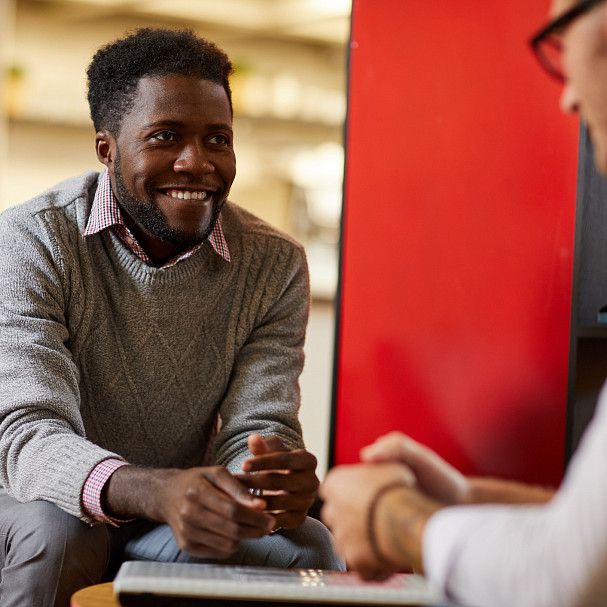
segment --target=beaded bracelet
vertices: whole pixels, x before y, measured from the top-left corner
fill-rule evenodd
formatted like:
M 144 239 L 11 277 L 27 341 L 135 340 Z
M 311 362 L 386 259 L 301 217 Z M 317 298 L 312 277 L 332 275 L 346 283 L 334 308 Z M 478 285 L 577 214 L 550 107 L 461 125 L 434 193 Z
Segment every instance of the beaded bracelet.
M 385 565 L 393 569 L 397 564 L 393 562 L 388 558 L 383 555 L 379 547 L 376 536 L 374 532 L 374 526 L 375 512 L 380 499 L 387 493 L 393 490 L 407 487 L 402 481 L 395 481 L 382 486 L 375 494 L 368 508 L 367 521 L 367 532 L 369 543 L 371 547 L 373 555 L 381 562 Z

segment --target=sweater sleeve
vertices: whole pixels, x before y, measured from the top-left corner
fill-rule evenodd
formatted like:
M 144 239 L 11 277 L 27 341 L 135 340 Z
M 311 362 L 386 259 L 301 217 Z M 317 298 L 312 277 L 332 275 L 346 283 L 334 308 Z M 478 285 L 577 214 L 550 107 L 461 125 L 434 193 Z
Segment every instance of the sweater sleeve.
M 443 509 L 431 517 L 424 532 L 423 545 L 424 568 L 430 580 L 452 599 L 473 606 L 533 606 L 570 607 L 605 604 L 607 597 L 607 479 L 607 394 L 603 387 L 596 414 L 571 462 L 563 484 L 551 502 L 545 505 L 523 506 L 484 505 L 480 506 L 456 506 Z
M 99 462 L 115 455 L 90 443 L 86 438 L 80 410 L 79 376 L 70 353 L 66 314 L 68 297 L 83 295 L 72 294 L 65 280 L 65 263 L 58 244 L 40 213 L 33 216 L 15 209 L 3 213 L 0 220 L 0 481 L 10 495 L 21 501 L 44 500 L 54 503 L 69 513 L 88 522 L 92 520 L 83 509 L 81 499 L 82 489 L 89 474 Z
M 214 442 L 214 456 L 217 463 L 226 465 L 232 473 L 241 472 L 241 463 L 250 456 L 247 446 L 248 435 L 255 432 L 264 436 L 277 435 L 289 449 L 304 447 L 298 415 L 300 400 L 299 378 L 304 362 L 303 350 L 310 303 L 309 280 L 305 255 L 302 248 L 284 244 L 273 260 L 268 257 L 265 284 L 255 286 L 262 292 L 253 327 L 236 356 L 228 388 L 221 406 L 221 428 Z

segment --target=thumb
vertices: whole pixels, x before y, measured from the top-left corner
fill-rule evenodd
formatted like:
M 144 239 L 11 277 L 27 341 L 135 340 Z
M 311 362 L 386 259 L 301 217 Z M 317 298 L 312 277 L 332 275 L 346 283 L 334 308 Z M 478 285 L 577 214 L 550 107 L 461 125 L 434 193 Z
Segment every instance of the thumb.
M 262 455 L 270 452 L 271 450 L 265 440 L 258 434 L 254 433 L 248 437 L 247 445 L 250 452 L 253 456 Z
M 374 443 L 363 448 L 360 454 L 362 461 L 370 462 L 397 461 L 412 465 L 417 457 L 419 456 L 418 452 L 422 446 L 411 438 L 399 432 L 392 432 L 377 439 Z

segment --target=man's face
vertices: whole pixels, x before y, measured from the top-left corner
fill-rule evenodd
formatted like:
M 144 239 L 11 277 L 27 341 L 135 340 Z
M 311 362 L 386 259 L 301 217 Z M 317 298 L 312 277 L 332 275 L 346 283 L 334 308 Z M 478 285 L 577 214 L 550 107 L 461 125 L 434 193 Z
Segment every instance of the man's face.
M 561 106 L 564 112 L 579 112 L 587 126 L 595 148 L 595 164 L 600 172 L 607 174 L 607 3 L 602 3 L 573 21 L 563 34 L 563 59 L 567 80 L 561 98 Z M 573 0 L 553 0 L 551 13 L 555 18 L 578 3 Z
M 125 221 L 147 252 L 160 242 L 175 245 L 181 249 L 203 241 L 208 236 L 227 197 L 236 172 L 230 107 L 226 93 L 221 85 L 194 77 L 171 75 L 140 80 L 132 110 L 123 118 L 119 134 L 115 139 L 109 135 L 108 154 L 104 162 L 109 168 L 113 190 L 125 215 Z

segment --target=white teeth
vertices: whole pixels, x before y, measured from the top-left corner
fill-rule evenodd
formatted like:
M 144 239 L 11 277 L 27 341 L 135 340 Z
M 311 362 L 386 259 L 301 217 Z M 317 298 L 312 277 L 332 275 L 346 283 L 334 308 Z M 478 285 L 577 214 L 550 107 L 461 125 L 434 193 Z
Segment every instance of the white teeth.
M 196 192 L 192 191 L 187 191 L 171 190 L 166 193 L 173 198 L 188 200 L 193 199 L 200 200 L 204 200 L 206 197 L 206 191 L 200 191 Z

